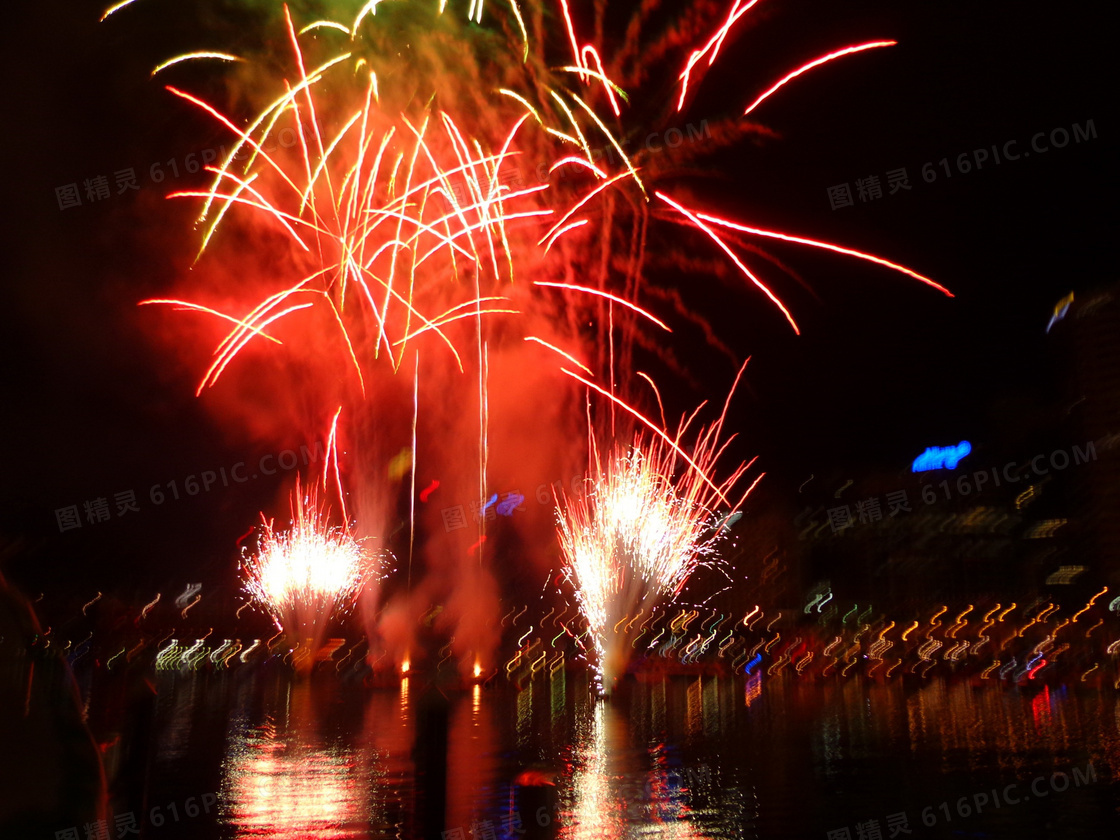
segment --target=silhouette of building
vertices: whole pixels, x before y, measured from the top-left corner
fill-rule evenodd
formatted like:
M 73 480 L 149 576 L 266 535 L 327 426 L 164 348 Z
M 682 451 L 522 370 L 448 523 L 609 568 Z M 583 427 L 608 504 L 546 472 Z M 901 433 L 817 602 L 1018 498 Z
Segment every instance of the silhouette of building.
M 1071 505 L 1077 516 L 1077 551 L 1100 580 L 1114 587 L 1120 583 L 1120 284 L 1112 284 L 1084 293 L 1073 293 L 1059 301 L 1047 327 L 1063 376 L 1063 393 L 1066 400 L 1065 435 L 1086 445 L 1091 442 L 1096 457 L 1069 474 Z

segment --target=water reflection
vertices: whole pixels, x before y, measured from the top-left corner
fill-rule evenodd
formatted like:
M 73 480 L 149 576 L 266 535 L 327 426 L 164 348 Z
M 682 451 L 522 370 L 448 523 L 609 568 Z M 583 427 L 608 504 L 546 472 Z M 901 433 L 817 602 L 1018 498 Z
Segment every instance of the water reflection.
M 611 781 L 608 777 L 608 752 L 614 734 L 617 741 L 618 719 L 617 712 L 602 700 L 594 704 L 590 722 L 577 728 L 575 752 L 576 769 L 571 778 L 571 815 L 564 836 L 573 840 L 607 840 L 621 836 L 626 817 L 618 809 L 623 800 L 611 788 Z
M 743 815 L 738 788 L 733 784 L 719 790 L 713 783 L 720 768 L 687 761 L 678 747 L 679 741 L 695 744 L 717 740 L 726 732 L 734 689 L 730 680 L 696 678 L 684 689 L 683 727 L 668 728 L 669 694 L 679 699 L 681 691 L 664 680 L 636 685 L 629 698 L 592 702 L 588 709 L 575 709 L 584 716 L 576 722 L 571 776 L 562 787 L 562 801 L 566 804 L 560 836 L 572 840 L 619 840 L 634 837 L 669 838 L 714 838 L 738 837 Z
M 1120 777 L 1120 743 L 1115 726 L 1120 724 L 1120 700 L 1095 691 L 1076 694 L 1066 688 L 1044 686 L 1034 694 L 972 686 L 969 682 L 952 685 L 933 682 L 907 697 L 906 737 L 912 753 L 941 752 L 947 769 L 992 770 L 1018 774 L 1032 770 L 1041 751 L 1053 757 L 1055 764 L 1068 764 L 1086 757 L 1107 768 L 1113 778 Z
M 319 840 L 367 837 L 370 818 L 370 804 L 367 792 L 376 775 L 357 749 L 337 743 L 325 745 L 319 735 L 308 684 L 300 683 L 291 688 L 284 708 L 277 718 L 231 733 L 223 767 L 223 799 L 226 820 L 236 829 L 235 837 L 269 837 L 278 840 Z
M 164 802 L 213 790 L 211 777 L 221 768 L 220 826 L 183 825 L 191 840 L 251 838 L 445 838 L 449 840 L 553 837 L 565 840 L 629 840 L 633 838 L 805 838 L 866 822 L 906 812 L 911 828 L 920 830 L 922 809 L 1010 783 L 1025 785 L 1040 774 L 1095 766 L 1096 786 L 1049 797 L 1043 820 L 1030 803 L 972 817 L 964 829 L 993 836 L 1096 836 L 1120 822 L 1120 702 L 1112 693 L 1041 688 L 1033 692 L 959 682 L 875 683 L 857 678 L 821 683 L 783 674 L 771 678 L 675 677 L 630 683 L 607 702 L 593 698 L 585 675 L 561 672 L 525 686 L 473 686 L 438 697 L 439 715 L 424 711 L 432 690 L 417 677 L 380 690 L 326 680 L 261 679 L 227 687 L 191 677 L 163 684 L 155 801 Z
M 227 774 L 228 786 L 222 790 L 229 805 L 229 820 L 237 829 L 237 837 L 310 838 L 340 838 L 365 837 L 368 813 L 361 785 L 356 783 L 355 756 L 352 750 L 318 748 L 294 735 L 279 736 L 273 726 L 256 728 L 245 737 L 231 742 Z
M 481 686 L 474 685 L 468 702 L 464 697 L 458 704 L 452 718 L 449 736 L 448 757 L 447 824 L 452 827 L 468 827 L 480 825 L 487 819 L 487 805 L 498 797 L 493 783 L 499 774 L 498 762 L 501 750 L 493 720 L 493 703 L 484 702 Z

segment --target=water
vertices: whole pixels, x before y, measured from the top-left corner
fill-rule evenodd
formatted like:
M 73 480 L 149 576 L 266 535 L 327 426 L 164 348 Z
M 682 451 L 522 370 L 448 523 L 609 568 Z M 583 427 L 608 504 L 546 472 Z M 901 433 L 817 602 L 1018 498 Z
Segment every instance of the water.
M 163 819 L 144 836 L 159 840 L 268 837 L 280 840 L 439 837 L 447 840 L 545 836 L 594 840 L 622 838 L 1098 838 L 1116 835 L 1120 822 L 1120 698 L 1113 692 L 1046 688 L 1029 694 L 1000 684 L 882 684 L 859 679 L 813 682 L 782 674 L 776 678 L 674 677 L 632 682 L 606 703 L 590 697 L 585 677 L 562 671 L 519 690 L 505 682 L 439 695 L 417 677 L 387 689 L 321 676 L 299 682 L 280 672 L 160 673 L 147 807 Z

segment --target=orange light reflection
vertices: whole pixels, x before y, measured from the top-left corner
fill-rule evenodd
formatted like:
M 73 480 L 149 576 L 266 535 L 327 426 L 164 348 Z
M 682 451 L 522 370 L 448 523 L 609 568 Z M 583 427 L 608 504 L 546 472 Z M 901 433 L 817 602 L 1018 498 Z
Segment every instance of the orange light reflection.
M 355 774 L 355 757 L 352 751 L 338 747 L 321 748 L 278 733 L 272 726 L 264 726 L 232 738 L 225 763 L 224 799 L 229 803 L 228 819 L 236 829 L 235 837 L 268 837 L 274 840 L 313 840 L 317 838 L 367 837 L 369 821 L 367 797 Z

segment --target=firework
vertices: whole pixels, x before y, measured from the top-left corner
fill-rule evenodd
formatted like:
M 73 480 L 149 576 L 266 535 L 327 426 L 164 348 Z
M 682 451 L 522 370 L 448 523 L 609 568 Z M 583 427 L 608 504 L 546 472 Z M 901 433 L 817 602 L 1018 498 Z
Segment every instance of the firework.
M 298 483 L 291 496 L 291 524 L 286 530 L 276 529 L 275 520 L 262 518 L 257 553 L 245 555 L 243 563 L 244 585 L 251 598 L 271 615 L 278 628 L 301 639 L 310 639 L 317 645 L 327 621 L 335 614 L 344 613 L 354 605 L 365 584 L 378 569 L 378 558 L 353 537 L 348 528 L 329 524 L 329 509 L 320 507 L 317 490 L 301 495 Z
M 395 72 L 355 53 L 362 15 L 349 29 L 333 21 L 316 21 L 298 32 L 285 6 L 285 18 L 295 79 L 243 129 L 207 102 L 169 84 L 168 90 L 210 114 L 234 135 L 232 147 L 220 165 L 207 168 L 214 175 L 210 189 L 176 192 L 172 197 L 201 198 L 202 252 L 234 211 L 247 211 L 286 239 L 294 270 L 240 315 L 183 300 L 161 299 L 148 301 L 207 313 L 231 324 L 198 388 L 214 386 L 233 359 L 254 339 L 274 340 L 277 322 L 315 308 L 323 311 L 322 326 L 338 331 L 342 350 L 364 394 L 371 362 L 384 358 L 396 372 L 411 345 L 424 336 L 434 336 L 462 372 L 465 354 L 449 326 L 474 321 L 476 335 L 484 317 L 521 314 L 507 295 L 483 293 L 515 280 L 515 253 L 520 261 L 538 235 L 525 224 L 555 215 L 555 207 L 538 196 L 550 187 L 517 159 L 549 160 L 532 140 L 517 141 L 544 117 L 525 97 L 500 86 L 490 101 L 468 87 L 472 73 L 439 73 L 420 101 L 458 102 L 466 106 L 458 113 L 428 104 L 414 105 L 415 85 L 392 86 L 383 80 Z M 282 132 L 294 137 L 297 154 L 286 156 L 265 150 Z M 196 59 L 238 58 L 214 52 L 195 52 L 162 63 L 156 72 Z M 538 243 L 546 251 L 573 227 L 561 225 Z M 346 49 L 311 58 L 333 34 Z M 561 100 L 556 105 L 574 121 L 574 111 Z M 400 47 L 383 43 L 374 32 L 375 47 Z M 566 130 L 584 138 L 576 124 Z M 582 196 L 583 204 L 601 190 Z
M 624 670 L 631 646 L 627 638 L 634 621 L 619 631 L 626 617 L 651 612 L 660 601 L 677 597 L 697 568 L 720 566 L 717 546 L 726 529 L 722 524 L 737 512 L 762 475 L 735 501 L 728 496 L 753 462 L 743 464 L 718 485 L 708 475 L 729 441 L 719 440 L 727 405 L 716 424 L 700 432 L 692 452 L 687 454 L 680 445 L 689 425 L 683 420 L 674 439 L 639 432 L 628 447 L 615 447 L 604 460 L 592 440 L 592 470 L 587 491 L 580 497 L 558 499 L 559 538 L 567 577 L 587 621 L 595 649 L 595 667 L 604 689 L 609 689 Z M 717 511 L 722 507 L 731 508 L 721 515 Z
M 510 289 L 522 267 L 536 266 L 552 252 L 544 273 L 565 276 L 575 266 L 596 277 L 596 291 L 568 283 L 550 284 L 618 301 L 637 292 L 653 195 L 715 243 L 797 330 L 791 311 L 707 223 L 868 259 L 947 291 L 922 275 L 860 251 L 704 216 L 645 183 L 672 174 L 673 161 L 661 161 L 644 149 L 628 155 L 625 139 L 650 109 L 629 96 L 615 78 L 636 86 L 646 71 L 629 69 L 623 58 L 638 48 L 629 36 L 619 56 L 605 62 L 595 45 L 580 42 L 566 0 L 557 0 L 572 55 L 566 59 L 546 53 L 541 16 L 548 4 L 526 3 L 537 41 L 531 39 L 519 3 L 510 3 L 513 20 L 498 19 L 503 34 L 464 30 L 457 14 L 441 6 L 434 17 L 418 3 L 366 3 L 354 21 L 317 20 L 297 29 L 287 6 L 283 6 L 292 79 L 245 127 L 199 98 L 170 84 L 168 90 L 207 112 L 233 134 L 233 143 L 206 190 L 177 192 L 174 197 L 202 198 L 203 251 L 228 217 L 246 211 L 266 222 L 288 242 L 294 270 L 263 297 L 237 314 L 177 299 L 145 300 L 208 313 L 234 325 L 218 346 L 198 390 L 214 385 L 233 359 L 254 339 L 273 340 L 277 322 L 323 309 L 322 327 L 338 331 L 342 350 L 364 392 L 369 362 L 384 357 L 395 372 L 411 343 L 430 334 L 451 356 L 460 371 L 465 362 L 451 325 L 467 321 L 480 344 L 483 317 L 517 315 L 534 302 Z M 713 64 L 729 31 L 756 3 L 737 0 L 704 48 L 693 51 L 679 77 L 678 111 L 683 110 L 700 59 Z M 896 42 L 876 41 L 838 49 L 789 73 L 749 105 L 747 113 L 793 79 L 828 62 Z M 166 73 L 188 61 L 242 62 L 239 56 L 204 49 L 163 61 L 153 73 Z M 292 156 L 265 150 L 283 132 L 294 138 Z M 481 24 L 484 3 L 471 4 L 468 21 Z M 639 33 L 649 10 L 636 13 L 628 34 Z M 609 257 L 625 241 L 626 266 Z M 456 49 L 457 71 L 440 49 Z M 655 347 L 628 327 L 626 338 Z M 604 4 L 596 4 L 596 30 L 601 29 Z M 630 301 L 632 311 L 665 325 Z M 622 286 L 626 295 L 609 295 L 608 285 Z M 407 44 L 386 33 L 404 30 Z M 573 247 L 553 251 L 566 236 Z M 693 159 L 711 144 L 686 152 Z
M 726 258 L 798 332 L 794 310 L 754 267 L 743 237 L 764 237 L 865 260 L 949 292 L 915 271 L 857 250 L 705 214 L 673 182 L 713 150 L 766 130 L 744 118 L 821 66 L 881 52 L 895 42 L 882 39 L 839 48 L 744 94 L 704 141 L 669 149 L 632 148 L 635 137 L 674 130 L 733 30 L 758 1 L 732 0 L 723 21 L 706 22 L 711 3 L 683 3 L 679 23 L 650 38 L 661 3 L 638 3 L 613 56 L 603 49 L 607 1 L 569 10 L 569 0 L 537 0 L 463 3 L 371 0 L 346 19 L 302 20 L 283 3 L 254 5 L 276 10 L 277 53 L 244 32 L 236 53 L 203 48 L 161 62 L 152 75 L 173 83 L 189 64 L 209 61 L 226 68 L 256 112 L 233 115 L 170 82 L 167 91 L 205 112 L 229 133 L 230 148 L 208 169 L 209 186 L 172 194 L 199 202 L 200 256 L 250 241 L 261 268 L 193 301 L 171 296 L 145 301 L 215 319 L 223 329 L 197 391 L 215 387 L 247 347 L 285 345 L 318 373 L 281 386 L 307 404 L 326 406 L 320 396 L 350 404 L 357 431 L 393 452 L 391 424 L 403 390 L 388 383 L 407 362 L 414 370 L 410 461 L 414 484 L 417 441 L 468 430 L 477 444 L 477 461 L 439 465 L 446 488 L 473 486 L 479 500 L 490 497 L 488 371 L 501 354 L 531 353 L 524 375 L 552 387 L 556 369 L 536 364 L 539 355 L 630 414 L 645 430 L 594 463 L 593 491 L 585 502 L 565 502 L 563 541 L 573 583 L 597 632 L 600 664 L 608 662 L 604 623 L 627 606 L 676 595 L 697 565 L 716 562 L 711 518 L 717 507 L 735 511 L 728 482 L 716 485 L 707 475 L 717 455 L 714 436 L 704 432 L 690 451 L 633 407 L 614 382 L 630 382 L 635 349 L 648 351 L 684 375 L 660 333 L 672 329 L 655 311 L 659 302 L 704 327 L 709 343 L 733 356 L 673 288 L 658 288 L 650 277 L 700 262 L 678 250 L 648 248 L 653 225 L 680 224 Z M 292 531 L 277 536 L 267 524 L 264 540 L 279 559 L 305 543 L 342 552 L 350 532 L 331 530 L 313 505 L 294 499 Z M 488 548 L 482 516 L 463 563 L 481 564 Z M 369 463 L 349 464 L 348 475 L 365 478 L 385 452 L 354 446 Z M 676 79 L 662 76 L 666 58 L 697 42 Z M 297 604 L 320 598 L 294 574 Z M 370 506 L 388 507 L 382 488 L 362 488 Z M 537 435 L 546 439 L 568 434 L 566 417 Z M 102 18 L 125 16 L 136 0 L 123 0 Z M 363 522 L 384 523 L 386 511 L 362 512 Z M 346 497 L 336 461 L 335 476 L 340 505 Z M 262 603 L 281 603 L 260 584 Z M 579 31 L 590 22 L 595 44 Z M 438 404 L 430 419 L 420 406 Z

